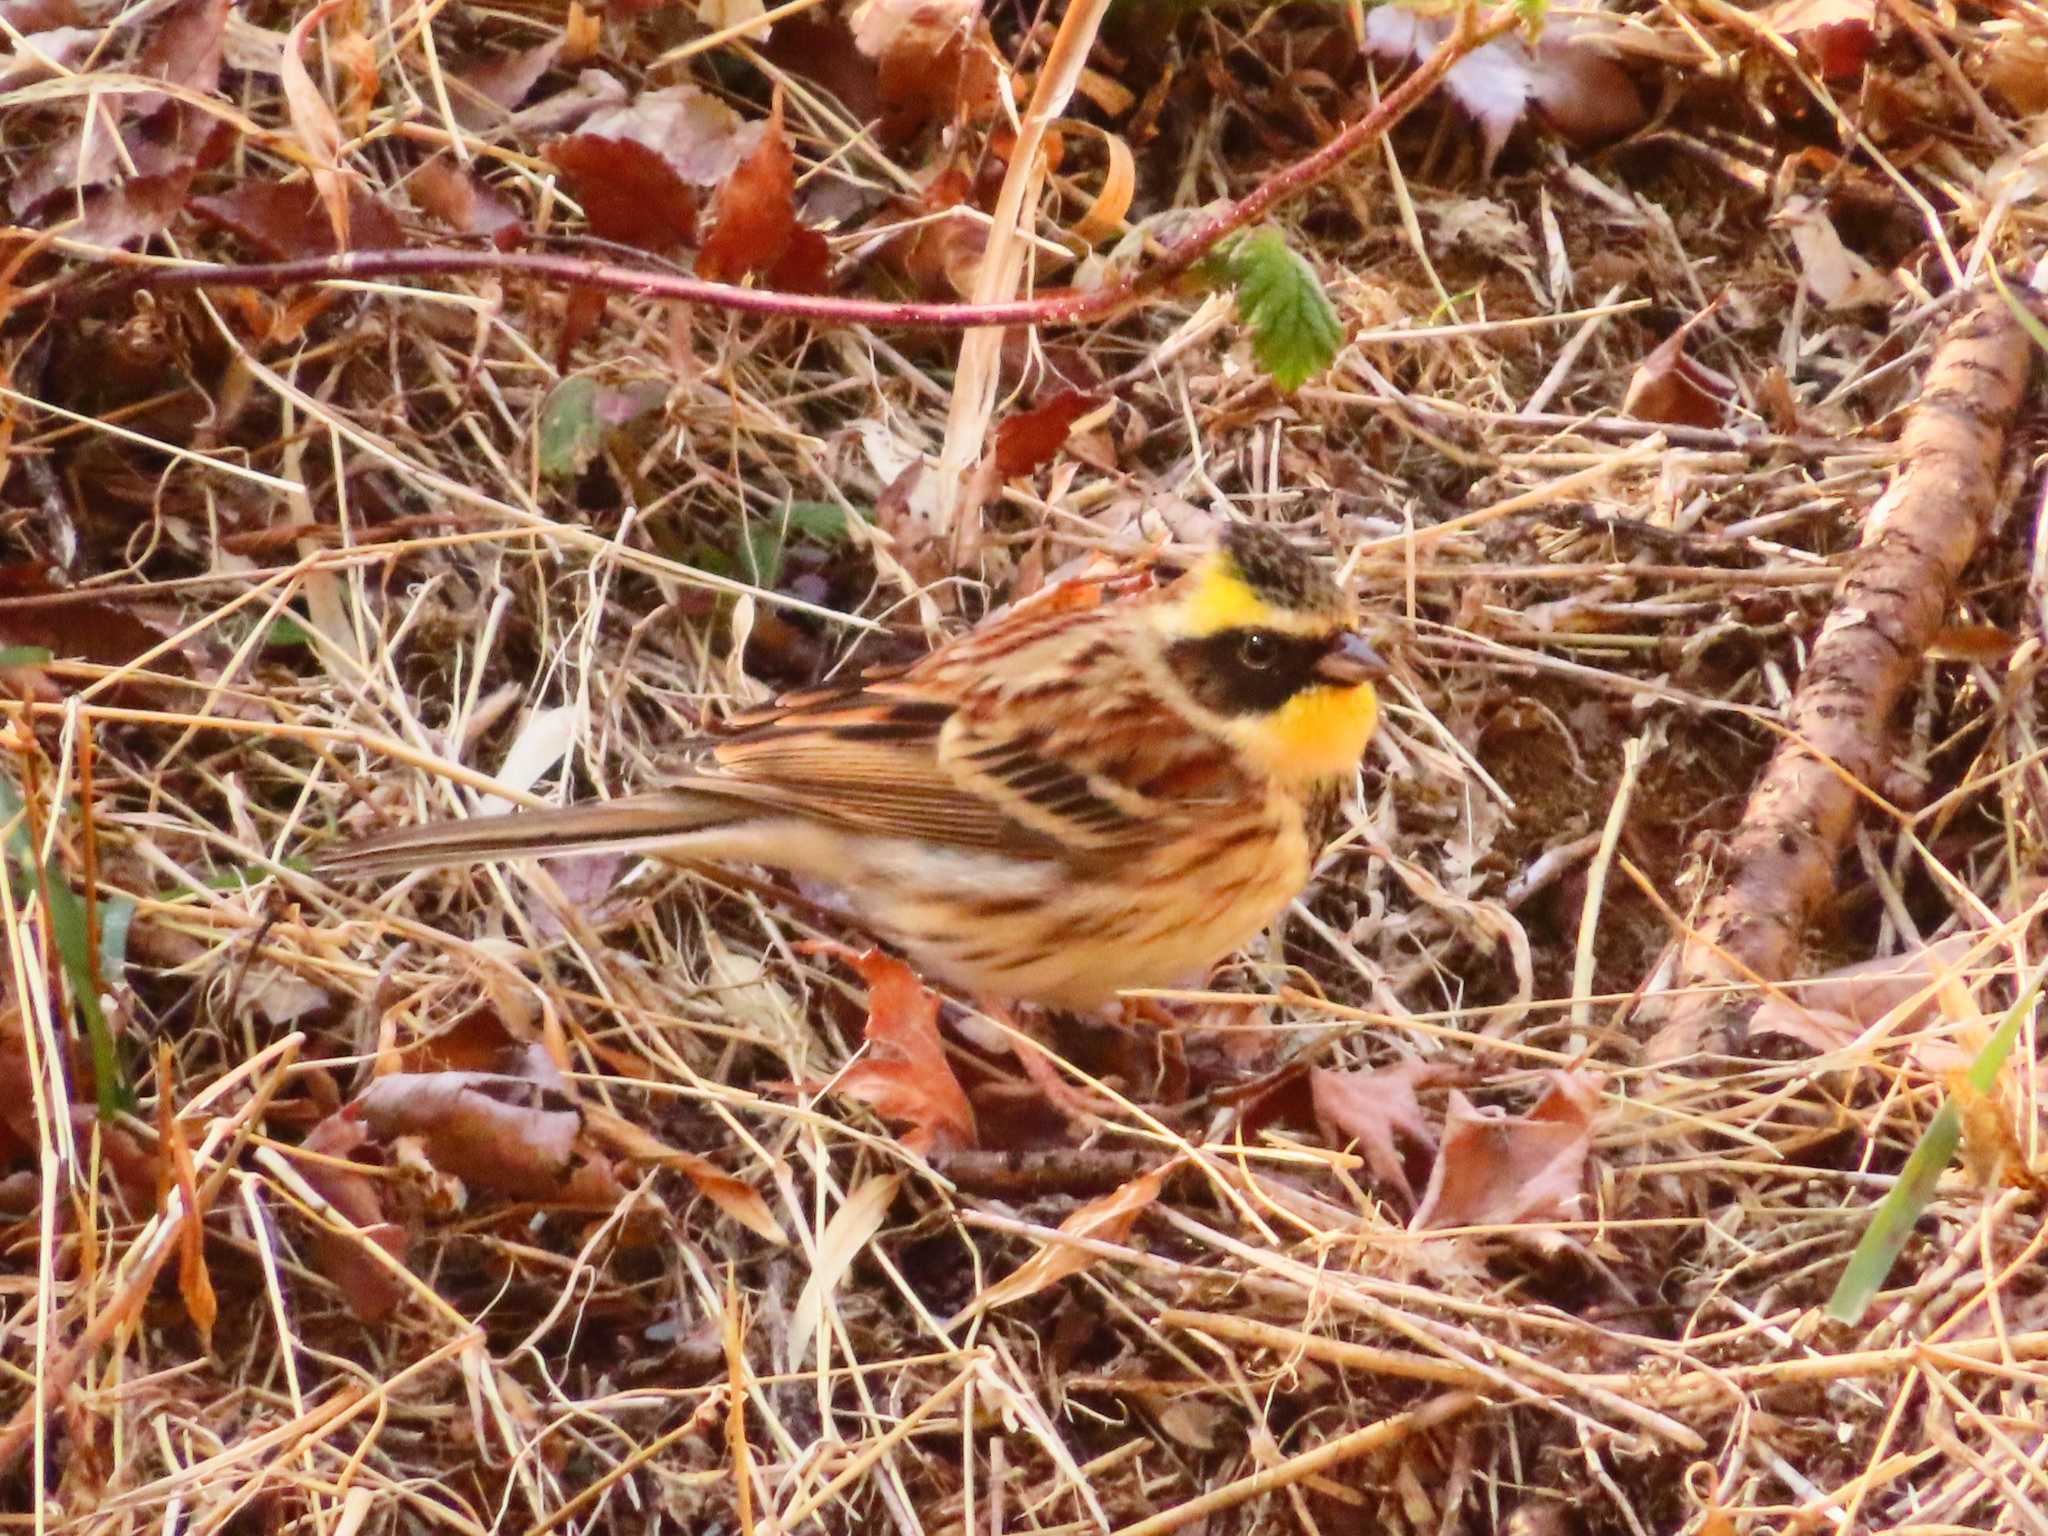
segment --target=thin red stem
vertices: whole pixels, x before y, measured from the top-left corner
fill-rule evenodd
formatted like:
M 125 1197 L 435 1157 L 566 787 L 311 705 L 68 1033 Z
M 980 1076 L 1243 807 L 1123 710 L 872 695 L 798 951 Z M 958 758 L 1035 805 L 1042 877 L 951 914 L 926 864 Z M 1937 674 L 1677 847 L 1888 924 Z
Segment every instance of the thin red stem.
M 400 277 L 486 273 L 815 322 L 908 329 L 953 330 L 992 325 L 1070 325 L 1107 318 L 1185 275 L 1230 235 L 1262 219 L 1277 205 L 1322 183 L 1359 151 L 1386 133 L 1431 93 L 1461 58 L 1518 25 L 1511 7 L 1501 7 L 1482 24 L 1464 10 L 1455 31 L 1432 55 L 1327 143 L 1267 180 L 1249 194 L 1160 251 L 1156 260 L 1141 272 L 1092 290 L 1057 289 L 1028 298 L 987 304 L 878 300 L 757 290 L 656 271 L 556 255 L 455 249 L 356 251 L 328 257 L 243 265 L 156 265 L 124 275 L 122 283 L 156 289 L 233 286 L 269 289 L 319 281 L 376 281 Z

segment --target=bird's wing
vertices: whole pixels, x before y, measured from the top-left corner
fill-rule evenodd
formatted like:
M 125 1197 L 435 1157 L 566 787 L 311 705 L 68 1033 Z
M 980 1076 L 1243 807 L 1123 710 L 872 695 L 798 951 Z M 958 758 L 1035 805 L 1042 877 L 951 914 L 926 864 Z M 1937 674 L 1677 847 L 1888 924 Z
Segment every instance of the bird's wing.
M 824 820 L 872 831 L 1035 855 L 1133 850 L 1181 832 L 1176 811 L 1202 808 L 1244 791 L 1221 744 L 1195 730 L 1162 701 L 1134 655 L 1147 636 L 1132 633 L 1133 608 L 1118 603 L 1091 610 L 1026 610 L 989 622 L 905 669 L 791 697 L 740 722 L 742 729 L 714 749 L 719 771 Z
M 719 742 L 712 753 L 719 776 L 806 816 L 876 834 L 910 837 L 981 848 L 1052 852 L 1046 839 L 961 782 L 941 762 L 940 741 L 956 710 L 952 700 L 886 684 L 808 695 L 751 718 L 740 732 Z
M 1077 854 L 1134 851 L 1183 833 L 1188 816 L 1212 816 L 1255 792 L 1230 750 L 1172 709 L 1137 659 L 1127 613 L 1027 614 L 976 631 L 899 674 L 790 699 L 719 746 L 715 757 L 724 772 L 836 822 L 976 847 Z

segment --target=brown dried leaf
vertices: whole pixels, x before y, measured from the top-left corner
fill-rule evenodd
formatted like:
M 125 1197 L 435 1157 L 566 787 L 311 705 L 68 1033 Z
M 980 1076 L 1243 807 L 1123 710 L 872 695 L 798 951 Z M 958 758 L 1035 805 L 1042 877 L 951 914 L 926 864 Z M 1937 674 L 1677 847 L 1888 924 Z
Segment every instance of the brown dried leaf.
M 331 218 L 324 218 L 321 198 L 311 183 L 244 181 L 222 194 L 192 199 L 193 212 L 236 233 L 275 260 L 332 255 L 338 251 Z M 389 208 L 359 185 L 350 187 L 348 224 L 357 250 L 394 249 L 405 244 L 402 230 Z
M 136 70 L 140 74 L 161 79 L 203 96 L 217 91 L 223 59 L 223 40 L 231 0 L 183 0 L 157 23 Z M 158 94 L 135 97 L 126 110 L 141 116 L 166 99 Z
M 1074 422 L 1101 404 L 1102 397 L 1068 389 L 1057 392 L 1048 399 L 1024 411 L 1010 415 L 997 425 L 994 455 L 998 473 L 1005 479 L 1031 474 L 1050 461 L 1062 447 Z
M 886 144 L 902 144 L 927 123 L 981 115 L 996 106 L 998 66 L 978 0 L 862 0 L 850 16 L 853 39 L 859 53 L 877 63 L 876 89 L 882 108 L 878 134 Z
M 1397 1134 L 1433 1150 L 1436 1136 L 1417 1099 L 1417 1090 L 1450 1080 L 1455 1072 L 1440 1064 L 1409 1062 L 1392 1067 L 1367 1070 L 1311 1069 L 1309 1076 L 1312 1103 L 1317 1119 L 1333 1143 L 1355 1142 L 1375 1177 L 1412 1202 L 1414 1195 L 1396 1139 Z
M 1937 979 L 1957 965 L 1974 944 L 1974 935 L 1962 932 L 1905 953 L 1849 964 L 1789 989 L 1784 997 L 1767 997 L 1752 1016 L 1747 1029 L 1751 1037 L 1774 1034 L 1799 1041 L 1821 1055 L 1841 1048 L 1894 1011 L 1926 992 L 1919 1004 L 1894 1023 L 1893 1034 L 1912 1034 L 1945 1012 L 1959 1016 L 1971 1011 L 1967 984 L 1959 978 L 1930 991 Z
M 783 102 L 779 89 L 758 142 L 718 193 L 715 220 L 697 261 L 697 274 L 714 281 L 737 282 L 750 275 L 767 277 L 769 286 L 779 291 L 815 292 L 821 288 L 830 253 L 823 236 L 798 224 L 795 212 L 794 154 L 783 127 Z
M 499 250 L 512 250 L 525 242 L 527 229 L 516 205 L 471 168 L 458 164 L 451 155 L 433 156 L 416 169 L 405 185 L 418 208 L 462 234 L 486 237 Z
M 1623 412 L 1639 420 L 1708 428 L 1722 426 L 1737 388 L 1733 380 L 1689 356 L 1685 349 L 1689 337 L 1711 308 L 1683 324 L 1638 364 L 1625 396 Z
M 358 1096 L 353 1107 L 377 1139 L 386 1142 L 407 1134 L 421 1138 L 429 1161 L 438 1169 L 476 1187 L 529 1199 L 560 1198 L 569 1176 L 582 1122 L 575 1109 L 540 1106 L 543 1090 L 531 1078 L 496 1073 L 446 1072 L 423 1074 L 394 1074 L 375 1080 Z
M 132 176 L 116 185 L 105 185 L 86 191 L 82 216 L 62 231 L 70 239 L 115 250 L 153 237 L 167 227 L 185 205 L 194 174 L 191 167 L 157 176 Z
M 1082 1206 L 1061 1223 L 1059 1231 L 1069 1237 L 1109 1243 L 1125 1242 L 1138 1216 L 1155 1201 L 1175 1163 L 1169 1162 Z M 1050 1243 L 979 1295 L 969 1310 L 982 1313 L 1024 1299 L 1096 1264 L 1100 1256 L 1074 1243 Z
M 865 1052 L 831 1082 L 832 1090 L 869 1103 L 882 1118 L 909 1122 L 911 1129 L 902 1136 L 904 1145 L 919 1154 L 974 1145 L 976 1132 L 972 1106 L 947 1060 L 937 1023 L 939 1000 L 906 965 L 873 949 L 858 951 L 842 945 L 824 942 L 806 946 L 806 952 L 833 955 L 860 973 L 870 990 Z
M 1519 1117 L 1479 1111 L 1458 1091 L 1451 1092 L 1440 1153 L 1409 1230 L 1475 1226 L 1497 1226 L 1569 1218 L 1577 1214 L 1583 1195 L 1585 1173 L 1602 1079 L 1586 1072 L 1548 1072 L 1549 1088 L 1528 1115 Z
M 560 36 L 520 52 L 456 61 L 447 70 L 456 122 L 465 128 L 482 129 L 504 121 L 556 62 L 565 45 L 565 37 Z
M 309 163 L 312 180 L 331 226 L 336 251 L 351 249 L 350 228 L 352 178 L 343 171 L 338 160 L 343 138 L 337 119 L 308 73 L 301 53 L 306 39 L 325 17 L 347 4 L 350 0 L 324 0 L 294 25 L 280 59 L 280 80 L 293 133 Z
M 371 1138 L 358 1117 L 343 1112 L 330 1115 L 314 1126 L 301 1145 L 306 1156 L 294 1161 L 309 1186 L 388 1255 L 403 1263 L 410 1239 L 405 1229 L 386 1219 L 382 1199 L 383 1182 L 344 1166 Z M 323 1224 L 313 1231 L 312 1247 L 315 1264 L 337 1285 L 354 1315 L 363 1322 L 375 1322 L 388 1315 L 404 1297 L 405 1286 L 385 1265 L 365 1253 L 358 1238 L 333 1231 Z

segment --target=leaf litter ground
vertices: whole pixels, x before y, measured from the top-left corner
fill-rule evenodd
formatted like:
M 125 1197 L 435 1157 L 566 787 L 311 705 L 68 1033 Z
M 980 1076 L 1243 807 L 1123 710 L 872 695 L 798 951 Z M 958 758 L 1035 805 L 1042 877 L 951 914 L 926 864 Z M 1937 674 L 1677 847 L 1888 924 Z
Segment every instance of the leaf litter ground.
M 2039 412 L 2021 414 L 1998 505 L 1802 963 L 1826 988 L 1781 987 L 1730 1056 L 1653 1063 L 1643 1045 L 1945 324 L 1958 280 L 2040 261 L 2041 16 L 1841 5 L 1556 14 L 1538 51 L 1507 39 L 1264 236 L 1320 278 L 1344 332 L 1335 360 L 1284 393 L 1227 293 L 1180 286 L 1105 325 L 1008 333 L 992 362 L 999 403 L 964 518 L 934 490 L 964 376 L 952 336 L 734 315 L 491 273 L 318 289 L 105 287 L 117 250 L 236 262 L 443 245 L 713 268 L 778 291 L 953 301 L 1008 240 L 1043 287 L 1129 272 L 1211 199 L 1241 196 L 1330 138 L 1427 30 L 1325 8 L 1118 11 L 1090 50 L 1021 233 L 991 222 L 1052 25 L 1010 10 L 820 4 L 764 30 L 747 6 L 401 11 L 3 0 L 0 472 L 14 833 L 0 1181 L 7 1209 L 1 1505 L 51 1529 L 1168 1531 L 2037 1530 L 2044 1472 L 2036 1044 L 1985 1094 L 1961 1075 L 2034 964 L 2041 884 Z M 1222 515 L 1279 520 L 1327 543 L 1386 629 L 1401 675 L 1352 826 L 1277 939 L 1194 993 L 1051 1031 L 1102 1110 L 1079 1127 L 1049 1108 L 994 1024 L 922 1002 L 818 891 L 595 857 L 335 889 L 304 873 L 318 844 L 393 821 L 657 782 L 703 723 L 849 665 L 897 659 L 1090 559 L 1202 545 Z M 1853 1328 L 1820 1311 L 1862 1229 L 1948 1093 L 1964 1144 L 1874 1308 Z M 87 1050 L 79 1001 L 99 997 L 120 1067 Z M 109 1077 L 133 1084 L 134 1109 L 98 1113 Z

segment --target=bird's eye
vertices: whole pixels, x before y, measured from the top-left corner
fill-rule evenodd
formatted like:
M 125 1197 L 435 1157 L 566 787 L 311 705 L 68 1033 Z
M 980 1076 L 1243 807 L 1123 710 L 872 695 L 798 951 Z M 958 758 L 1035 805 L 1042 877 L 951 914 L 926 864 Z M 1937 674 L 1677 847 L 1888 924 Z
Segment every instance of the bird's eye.
M 1238 647 L 1239 659 L 1248 668 L 1262 670 L 1272 665 L 1277 658 L 1279 647 L 1273 636 L 1265 631 L 1253 630 L 1247 632 L 1240 638 Z

